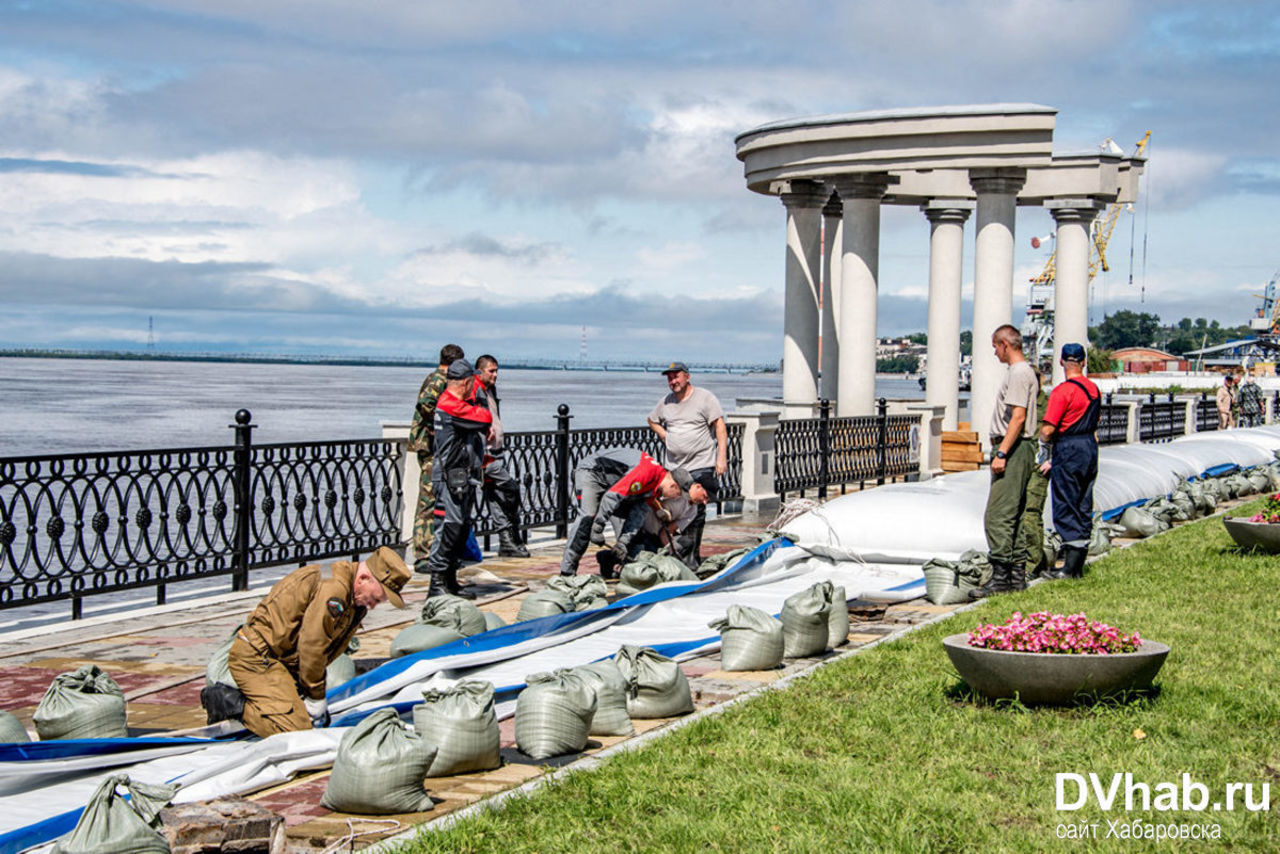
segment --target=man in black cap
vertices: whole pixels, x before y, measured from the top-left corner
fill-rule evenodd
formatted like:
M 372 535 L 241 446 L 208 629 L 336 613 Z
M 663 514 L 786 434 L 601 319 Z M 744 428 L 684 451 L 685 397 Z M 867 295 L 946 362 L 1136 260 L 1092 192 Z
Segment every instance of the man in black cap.
M 458 585 L 457 574 L 472 521 L 475 501 L 475 488 L 481 484 L 485 444 L 493 419 L 488 407 L 476 399 L 474 370 L 467 360 L 459 359 L 451 364 L 446 373 L 447 387 L 439 396 L 433 417 L 435 449 L 432 480 L 435 497 L 434 518 L 434 535 L 425 569 L 432 576 L 428 596 L 448 593 L 466 598 L 475 598 L 474 594 Z
M 713 393 L 691 384 L 688 366 L 676 360 L 663 369 L 671 392 L 660 400 L 648 417 L 650 428 L 665 442 L 667 467 L 685 469 L 707 492 L 709 501 L 717 500 L 719 494 L 720 480 L 727 470 L 727 431 L 721 406 Z M 679 557 L 694 569 L 701 562 L 700 547 L 706 514 L 705 504 L 699 504 L 693 521 L 680 537 L 676 549 Z
M 1054 527 L 1063 542 L 1063 568 L 1046 573 L 1049 578 L 1081 578 L 1091 535 L 1093 503 L 1093 487 L 1097 472 L 1098 449 L 1095 435 L 1100 415 L 1100 391 L 1084 374 L 1086 352 L 1080 343 L 1067 343 L 1062 348 L 1060 358 L 1066 378 L 1050 391 L 1043 424 L 1040 429 L 1039 448 L 1036 459 L 1042 473 L 1050 474 Z

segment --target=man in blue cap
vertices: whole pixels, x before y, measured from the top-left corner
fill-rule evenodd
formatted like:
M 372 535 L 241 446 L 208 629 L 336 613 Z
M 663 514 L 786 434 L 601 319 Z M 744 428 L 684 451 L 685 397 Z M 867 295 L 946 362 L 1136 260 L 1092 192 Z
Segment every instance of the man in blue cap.
M 1036 459 L 1042 473 L 1050 474 L 1054 527 L 1063 542 L 1063 568 L 1046 573 L 1049 578 L 1082 578 L 1091 532 L 1093 504 L 1093 488 L 1097 473 L 1098 450 L 1095 433 L 1099 423 L 1101 395 L 1097 387 L 1083 374 L 1087 354 L 1080 343 L 1068 343 L 1062 347 L 1060 361 L 1066 378 L 1051 390 L 1048 400 L 1044 420 L 1040 429 L 1039 448 Z

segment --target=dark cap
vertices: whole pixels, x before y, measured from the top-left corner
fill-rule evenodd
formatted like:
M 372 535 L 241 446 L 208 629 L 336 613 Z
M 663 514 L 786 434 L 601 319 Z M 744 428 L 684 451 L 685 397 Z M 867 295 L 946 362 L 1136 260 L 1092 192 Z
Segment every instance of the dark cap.
M 409 569 L 401 557 L 392 549 L 382 546 L 366 559 L 365 564 L 371 574 L 378 580 L 385 590 L 388 600 L 395 608 L 405 608 L 405 603 L 399 593 L 411 576 Z
M 474 370 L 472 365 L 465 359 L 458 359 L 451 363 L 447 370 L 446 374 L 447 380 L 462 380 L 470 378 L 474 376 Z
M 1084 362 L 1086 358 L 1086 352 L 1082 345 L 1078 343 L 1068 343 L 1063 345 L 1061 352 L 1061 358 L 1064 361 L 1079 362 Z
M 690 373 L 688 367 L 685 363 L 678 361 L 673 361 L 661 372 L 665 375 L 678 372 Z
M 687 493 L 689 489 L 695 482 L 690 473 L 684 468 L 675 468 L 669 472 L 682 491 Z

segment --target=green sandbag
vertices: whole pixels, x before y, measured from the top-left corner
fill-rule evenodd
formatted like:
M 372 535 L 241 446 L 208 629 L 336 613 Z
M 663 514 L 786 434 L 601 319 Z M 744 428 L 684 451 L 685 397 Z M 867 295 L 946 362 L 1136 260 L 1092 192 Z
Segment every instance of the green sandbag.
M 351 657 L 344 653 L 331 662 L 326 669 L 326 690 L 330 690 L 349 681 L 355 677 L 356 673 L 355 663 Z
M 670 555 L 642 552 L 622 567 L 616 590 L 621 596 L 629 596 L 658 584 L 676 581 L 697 581 L 697 577 L 684 562 Z
M 391 643 L 390 652 L 391 657 L 395 658 L 437 647 L 460 640 L 464 637 L 454 629 L 414 622 L 399 632 Z
M 1250 477 L 1245 472 L 1238 472 L 1230 477 L 1237 497 L 1242 497 L 1254 494 L 1258 491 L 1255 487 Z
M 1197 513 L 1197 509 L 1195 501 L 1188 491 L 1181 489 L 1176 489 L 1169 496 L 1168 501 L 1180 511 L 1188 520 L 1196 517 Z
M 1043 550 L 1043 555 L 1042 572 L 1050 570 L 1055 567 L 1062 548 L 1062 541 L 1060 536 L 1054 531 L 1046 529 L 1044 534 L 1042 546 Z
M 547 580 L 546 589 L 561 593 L 570 599 L 575 611 L 591 610 L 609 605 L 606 597 L 608 592 L 605 579 L 598 575 L 576 575 L 574 576 L 557 576 Z
M 146 784 L 132 781 L 127 775 L 117 774 L 109 777 L 100 784 L 90 798 L 73 830 L 56 841 L 52 849 L 53 854 L 102 854 L 106 852 L 129 852 L 135 854 L 169 854 L 171 849 L 165 837 L 158 831 L 158 814 L 172 799 L 178 788 L 178 784 Z M 128 799 L 118 791 L 121 786 L 128 792 Z
M 229 670 L 228 663 L 230 649 L 239 631 L 244 627 L 245 623 L 240 623 L 215 647 L 206 668 L 206 685 L 222 684 L 234 688 L 238 688 Z
M 695 573 L 698 578 L 705 580 L 735 565 L 739 559 L 752 550 L 753 547 L 745 547 L 707 557 L 696 568 Z
M 70 673 L 65 673 L 55 677 L 33 715 L 33 721 L 41 740 L 84 738 L 127 738 L 126 707 L 123 692 L 115 681 L 96 665 L 85 665 Z
M 486 625 L 483 613 L 472 601 L 448 594 L 438 594 L 425 601 L 417 622 L 451 629 L 464 637 L 469 637 L 486 631 Z
M 757 671 L 773 669 L 782 664 L 784 650 L 783 629 L 781 622 L 762 610 L 750 606 L 730 605 L 725 617 L 709 622 L 709 627 L 719 632 L 721 639 L 721 667 L 727 671 Z
M 830 588 L 828 634 L 828 646 L 833 649 L 847 643 L 850 626 L 848 611 L 848 598 L 844 587 L 832 584 Z
M 969 602 L 968 591 L 980 587 L 989 581 L 992 571 L 988 555 L 982 551 L 971 549 L 962 553 L 956 562 L 935 558 L 925 563 L 923 568 L 926 581 L 926 598 L 935 604 L 955 604 Z
M 1254 493 L 1271 492 L 1273 487 L 1272 477 L 1265 467 L 1256 467 L 1248 472 L 1248 478 Z
M 574 668 L 595 691 L 597 702 L 596 711 L 591 724 L 589 734 L 593 736 L 634 736 L 635 730 L 627 710 L 627 682 L 614 660 L 607 659 Z
M 18 718 L 6 711 L 0 711 L 0 743 L 25 743 L 30 741 L 30 737 L 26 729 Z
M 547 588 L 526 596 L 517 615 L 517 621 L 523 621 L 541 618 L 566 613 L 574 612 L 574 603 L 566 594 Z
M 690 688 L 686 677 L 675 661 L 660 654 L 651 648 L 624 645 L 613 659 L 627 682 L 627 710 L 631 718 L 648 719 L 672 717 L 692 712 L 694 707 Z
M 491 630 L 505 626 L 507 623 L 495 613 L 484 611 L 483 613 L 486 625 L 486 630 Z
M 413 707 L 414 730 L 438 750 L 426 774 L 430 777 L 439 777 L 497 768 L 501 765 L 499 724 L 495 714 L 493 684 L 484 681 L 467 680 L 443 690 L 429 689 L 423 691 L 424 702 Z
M 518 695 L 515 716 L 515 736 L 519 750 L 536 761 L 558 755 L 579 752 L 585 748 L 597 704 L 595 689 L 584 677 L 570 669 L 563 668 L 551 673 L 537 673 L 527 677 L 527 687 Z
M 383 708 L 375 711 L 344 735 L 339 745 L 332 772 L 321 800 L 323 806 L 333 811 L 366 815 L 380 815 L 426 811 L 432 808 L 433 801 L 423 788 L 423 782 L 437 751 L 435 745 L 409 729 L 392 708 Z
M 1129 507 L 1120 515 L 1119 523 L 1124 529 L 1126 537 L 1143 538 L 1153 536 L 1169 529 L 1169 524 L 1160 519 L 1150 512 L 1144 509 L 1136 507 Z
M 828 648 L 830 602 L 821 589 L 821 584 L 816 584 L 787 598 L 779 615 L 784 631 L 784 656 L 788 658 L 802 658 L 820 654 Z
M 1095 521 L 1091 533 L 1087 554 L 1090 556 L 1096 556 L 1108 553 L 1112 549 L 1110 537 L 1102 525 Z

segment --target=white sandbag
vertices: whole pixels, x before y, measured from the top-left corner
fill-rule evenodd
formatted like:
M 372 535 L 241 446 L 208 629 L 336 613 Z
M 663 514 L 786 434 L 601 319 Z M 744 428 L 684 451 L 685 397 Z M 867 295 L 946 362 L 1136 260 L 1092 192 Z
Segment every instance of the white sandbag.
M 781 665 L 784 655 L 783 627 L 780 621 L 758 608 L 734 604 L 729 606 L 726 616 L 709 623 L 709 627 L 719 632 L 721 640 L 721 667 L 727 671 L 757 671 L 773 669 Z
M 565 667 L 552 673 L 536 673 L 526 679 L 527 687 L 518 695 L 515 716 L 515 732 L 518 749 L 533 759 L 538 760 L 583 750 L 586 745 L 597 702 L 595 689 L 584 677 Z
M 596 690 L 597 707 L 588 733 L 593 736 L 630 736 L 636 732 L 627 710 L 627 682 L 614 660 L 605 659 L 573 669 Z
M 436 753 L 436 747 L 401 721 L 394 709 L 384 708 L 373 712 L 343 736 L 320 804 L 332 811 L 365 815 L 380 815 L 426 811 L 433 807 L 433 801 L 424 789 L 423 782 Z
M 447 776 L 497 768 L 501 765 L 499 724 L 494 709 L 494 689 L 491 683 L 475 680 L 465 680 L 445 689 L 426 689 L 423 693 L 423 703 L 413 706 L 414 730 L 438 750 L 426 774 L 430 777 Z

